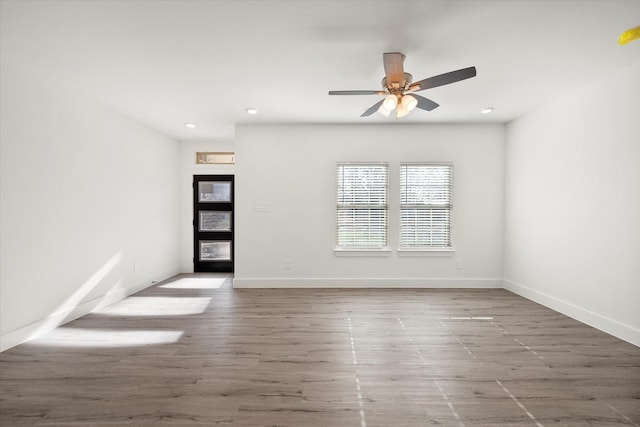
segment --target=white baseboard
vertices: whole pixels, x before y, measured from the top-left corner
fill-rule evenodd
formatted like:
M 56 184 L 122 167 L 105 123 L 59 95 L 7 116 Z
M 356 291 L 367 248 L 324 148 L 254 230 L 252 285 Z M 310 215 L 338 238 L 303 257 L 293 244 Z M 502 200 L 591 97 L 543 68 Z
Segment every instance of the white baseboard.
M 538 291 L 506 279 L 504 281 L 504 288 L 516 294 L 545 306 L 579 321 L 637 346 L 640 346 L 640 330 L 593 312 L 589 310 L 558 298 Z
M 0 337 L 0 353 L 20 344 L 42 335 L 60 326 L 99 309 L 119 301 L 152 285 L 152 283 L 145 281 L 144 283 L 128 289 L 118 289 L 80 304 L 71 308 L 59 311 L 44 318 L 11 332 L 5 334 Z M 176 272 L 172 272 L 162 276 L 166 279 L 177 274 L 177 269 Z
M 459 279 L 445 278 L 233 278 L 233 288 L 499 288 L 503 287 L 502 279 L 488 278 L 463 278 Z

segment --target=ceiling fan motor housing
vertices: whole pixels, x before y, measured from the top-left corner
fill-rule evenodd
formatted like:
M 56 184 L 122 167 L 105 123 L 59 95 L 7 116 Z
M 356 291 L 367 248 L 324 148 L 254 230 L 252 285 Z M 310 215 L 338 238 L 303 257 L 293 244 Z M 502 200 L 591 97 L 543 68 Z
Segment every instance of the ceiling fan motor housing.
M 408 73 L 403 73 L 404 75 L 403 81 L 399 82 L 388 82 L 387 77 L 383 77 L 381 82 L 383 89 L 389 92 L 389 93 L 401 96 L 405 90 L 407 90 L 409 86 L 412 82 L 412 75 Z

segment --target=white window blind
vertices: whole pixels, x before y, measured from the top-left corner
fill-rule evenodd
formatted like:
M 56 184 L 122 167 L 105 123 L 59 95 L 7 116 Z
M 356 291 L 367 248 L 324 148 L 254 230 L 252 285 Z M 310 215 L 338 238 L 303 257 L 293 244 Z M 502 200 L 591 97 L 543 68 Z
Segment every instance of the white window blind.
M 337 163 L 337 198 L 336 239 L 338 248 L 373 249 L 386 247 L 388 243 L 388 164 L 381 163 L 369 164 Z
M 452 198 L 452 164 L 400 164 L 400 247 L 407 248 L 451 248 L 451 220 Z

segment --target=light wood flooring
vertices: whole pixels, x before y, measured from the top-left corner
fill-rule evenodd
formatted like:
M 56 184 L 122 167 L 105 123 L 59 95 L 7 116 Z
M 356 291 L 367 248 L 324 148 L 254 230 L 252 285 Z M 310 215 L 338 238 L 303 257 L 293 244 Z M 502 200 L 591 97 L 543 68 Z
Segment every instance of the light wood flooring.
M 384 289 L 232 289 L 228 276 L 179 276 L 169 283 L 160 283 L 118 303 L 59 328 L 46 335 L 0 354 L 0 426 L 298 426 L 302 427 L 377 426 L 595 426 L 640 425 L 640 349 L 504 290 Z

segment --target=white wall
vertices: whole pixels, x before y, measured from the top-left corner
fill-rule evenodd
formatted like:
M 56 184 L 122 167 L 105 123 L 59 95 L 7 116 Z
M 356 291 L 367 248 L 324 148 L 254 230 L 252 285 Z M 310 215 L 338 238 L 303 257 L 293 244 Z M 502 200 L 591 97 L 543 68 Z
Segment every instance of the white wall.
M 636 64 L 524 116 L 508 125 L 506 150 L 505 271 L 505 287 L 515 292 L 640 346 L 640 102 L 640 64 Z
M 1 189 L 0 348 L 6 349 L 28 338 L 88 312 L 98 306 L 110 303 L 178 272 L 179 228 L 179 188 L 178 143 L 143 126 L 132 120 L 85 97 L 48 82 L 42 77 L 3 62 L 1 72 Z
M 500 125 L 325 125 L 239 126 L 236 130 L 236 258 L 234 287 L 303 286 L 430 286 L 483 287 L 502 286 L 503 180 L 504 127 Z M 389 257 L 336 257 L 333 250 L 335 245 L 335 169 L 338 161 L 390 161 L 390 224 L 391 248 L 398 247 L 398 177 L 400 161 L 453 161 L 454 167 L 453 243 L 457 253 L 452 257 L 399 257 L 395 249 Z M 291 259 L 291 270 L 284 269 L 284 259 Z M 455 259 L 462 259 L 463 269 L 456 269 Z
M 180 143 L 180 165 L 181 169 L 180 184 L 180 234 L 181 238 L 180 249 L 180 271 L 185 274 L 194 272 L 193 255 L 193 195 L 192 184 L 194 175 L 233 175 L 235 171 L 235 165 L 208 165 L 196 164 L 196 152 L 235 152 L 234 142 L 229 140 L 216 140 L 212 141 L 186 141 Z

